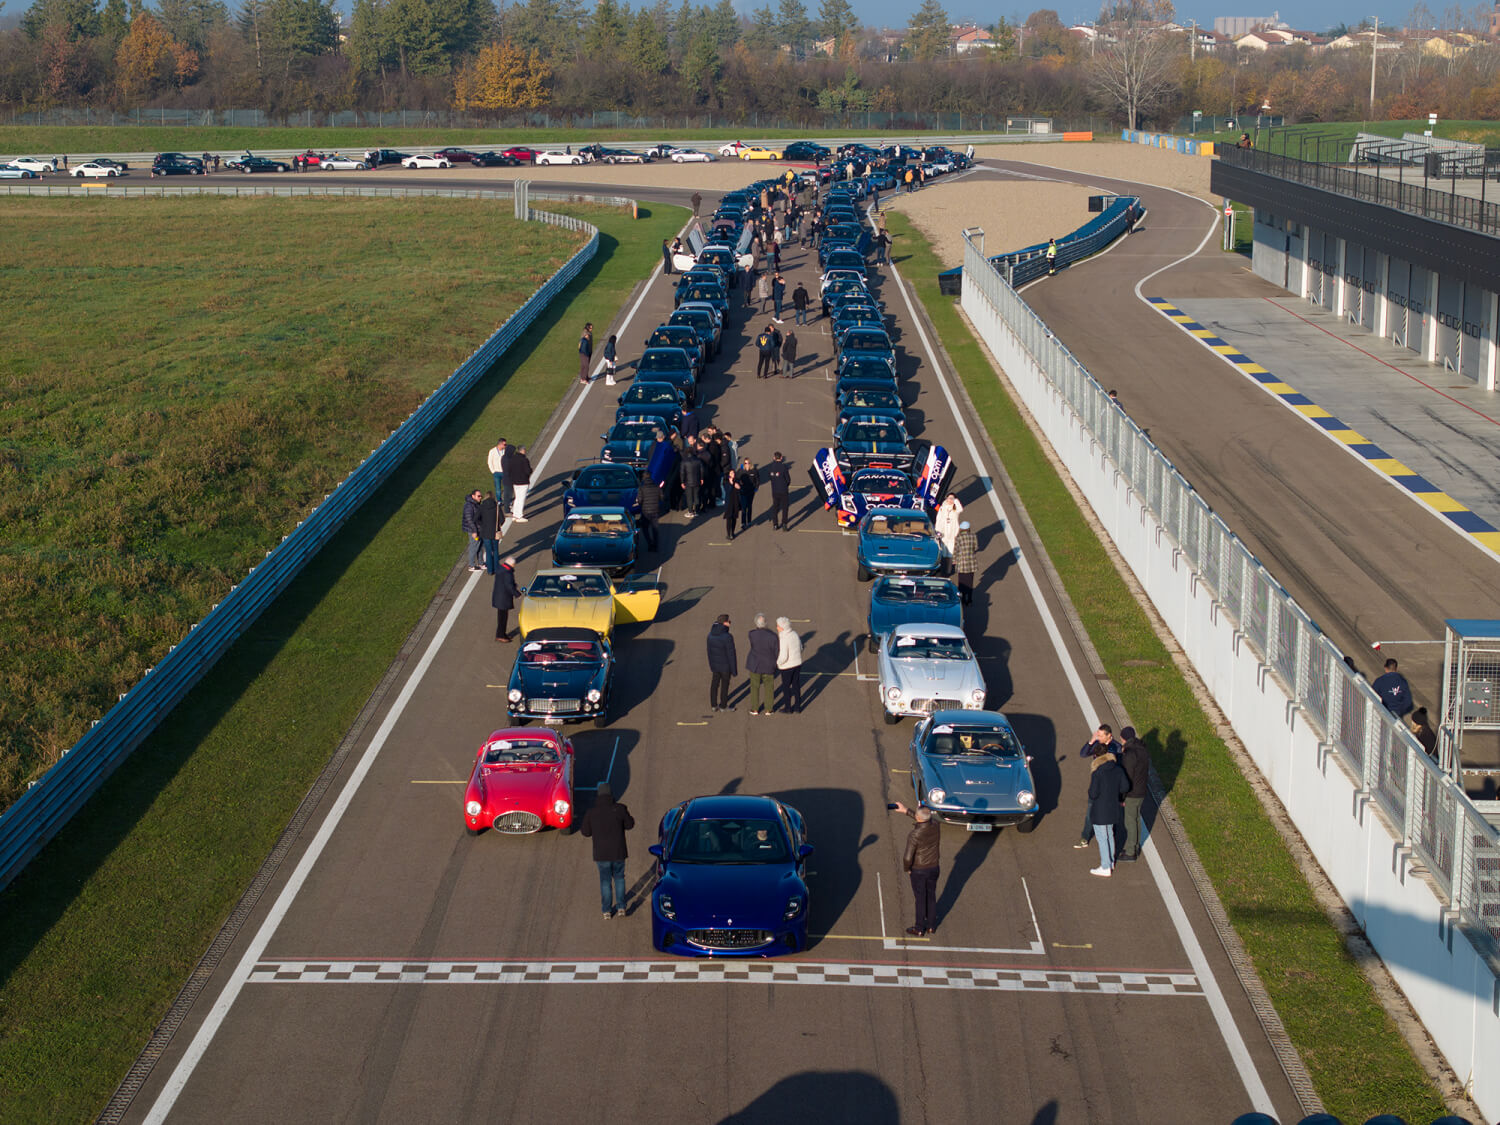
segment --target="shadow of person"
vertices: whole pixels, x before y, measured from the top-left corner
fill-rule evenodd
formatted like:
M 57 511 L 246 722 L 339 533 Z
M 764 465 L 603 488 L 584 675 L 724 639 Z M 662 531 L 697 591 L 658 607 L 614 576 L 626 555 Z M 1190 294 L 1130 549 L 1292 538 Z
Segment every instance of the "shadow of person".
M 875 1075 L 860 1071 L 806 1071 L 781 1079 L 743 1108 L 720 1119 L 718 1125 L 779 1125 L 792 1120 L 816 1121 L 823 1125 L 899 1125 L 901 1117 L 898 1101 L 890 1087 Z
M 937 900 L 936 919 L 940 927 L 957 901 L 967 883 L 989 855 L 997 833 L 970 833 L 952 861 Z

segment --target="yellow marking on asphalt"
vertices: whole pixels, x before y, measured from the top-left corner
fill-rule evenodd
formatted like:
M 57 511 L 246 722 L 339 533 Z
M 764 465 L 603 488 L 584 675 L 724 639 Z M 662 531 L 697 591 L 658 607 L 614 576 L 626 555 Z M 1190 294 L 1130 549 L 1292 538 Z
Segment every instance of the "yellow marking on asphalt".
M 678 721 L 676 725 L 681 726 L 705 726 L 709 725 L 707 721 L 686 722 L 682 721 Z
M 410 784 L 432 785 L 467 784 L 467 779 L 454 779 L 450 780 L 444 779 L 439 780 L 412 780 Z
M 838 528 L 802 528 L 798 527 L 797 531 L 803 533 L 820 533 L 845 534 L 844 529 Z
M 1054 948 L 1067 949 L 1093 949 L 1093 943 L 1075 944 L 1068 944 L 1057 942 L 1051 943 Z
M 1418 498 L 1436 511 L 1443 512 L 1463 511 L 1467 510 L 1462 504 L 1443 493 L 1419 493 Z
M 821 438 L 815 439 L 798 439 L 799 443 L 824 444 L 826 439 Z
M 912 771 L 908 769 L 890 768 L 890 772 L 895 773 L 910 774 Z
M 1402 476 L 1415 475 L 1412 469 L 1396 458 L 1370 458 L 1367 463 L 1388 475 Z
M 893 940 L 903 942 L 930 942 L 931 939 L 926 937 L 908 937 L 898 937 L 891 939 L 882 939 L 885 940 Z
M 821 940 L 846 940 L 869 941 L 882 941 L 886 939 L 879 935 L 857 935 L 835 934 L 810 934 L 807 936 Z
M 485 687 L 488 688 L 499 689 L 503 689 L 508 685 L 493 684 L 486 684 Z

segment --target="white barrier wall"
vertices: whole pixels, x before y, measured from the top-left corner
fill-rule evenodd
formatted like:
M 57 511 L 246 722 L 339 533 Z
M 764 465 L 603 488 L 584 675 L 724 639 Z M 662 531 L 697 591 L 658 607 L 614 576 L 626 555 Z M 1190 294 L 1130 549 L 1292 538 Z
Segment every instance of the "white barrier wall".
M 1500 915 L 1500 851 L 1496 834 L 1458 788 L 1433 764 L 1316 627 L 973 246 L 968 244 L 962 291 L 963 307 L 1283 804 L 1309 846 L 1471 1095 L 1490 1120 L 1500 1113 L 1500 980 L 1491 966 Z

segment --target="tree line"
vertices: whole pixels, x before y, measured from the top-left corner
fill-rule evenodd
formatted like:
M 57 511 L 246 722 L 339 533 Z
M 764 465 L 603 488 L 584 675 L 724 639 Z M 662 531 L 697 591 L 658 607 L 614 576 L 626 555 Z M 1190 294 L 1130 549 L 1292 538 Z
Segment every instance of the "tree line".
M 1314 51 L 1304 45 L 1228 55 L 1196 50 L 1182 32 L 1162 29 L 1173 13 L 1168 0 L 1116 0 L 1102 10 L 1092 39 L 1070 31 L 1051 8 L 1035 11 L 1020 24 L 989 24 L 995 47 L 959 54 L 942 0 L 926 0 L 894 34 L 864 27 L 849 0 L 777 0 L 742 18 L 730 0 L 632 7 L 628 0 L 528 0 L 499 7 L 491 0 L 355 0 L 347 27 L 328 0 L 154 0 L 34 0 L 15 27 L 0 32 L 0 103 L 21 109 L 170 107 L 197 110 L 256 108 L 275 116 L 357 109 L 459 109 L 505 121 L 541 109 L 559 115 L 614 111 L 645 117 L 707 113 L 819 123 L 866 112 L 1045 115 L 1072 121 L 1090 116 L 1142 127 L 1167 127 L 1195 109 L 1210 115 L 1239 115 L 1266 104 L 1290 121 L 1418 117 L 1434 111 L 1447 118 L 1500 118 L 1500 50 L 1486 43 L 1444 59 L 1413 49 L 1379 53 L 1374 114 L 1369 103 L 1370 50 Z

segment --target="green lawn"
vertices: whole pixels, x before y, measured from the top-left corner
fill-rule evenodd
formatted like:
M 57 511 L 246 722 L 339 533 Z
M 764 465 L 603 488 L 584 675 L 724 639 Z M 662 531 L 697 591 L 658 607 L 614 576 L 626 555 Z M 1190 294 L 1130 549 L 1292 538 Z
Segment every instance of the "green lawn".
M 1318 153 L 1317 138 L 1322 137 L 1321 160 L 1347 160 L 1350 146 L 1359 132 L 1400 139 L 1406 133 L 1423 133 L 1427 128 L 1426 119 L 1395 121 L 1308 123 L 1276 128 L 1264 128 L 1258 131 L 1257 147 L 1262 150 L 1314 159 Z M 1489 148 L 1500 146 L 1500 123 L 1490 121 L 1440 120 L 1434 132 L 1435 137 L 1486 144 Z M 1253 116 L 1240 118 L 1238 130 L 1194 134 L 1192 138 L 1234 144 L 1244 130 L 1256 135 Z
M 1429 1121 L 1446 1111 L 1440 1096 L 1373 995 L 1371 988 L 1319 906 L 1251 789 L 1110 560 L 1097 547 L 1097 540 L 949 298 L 940 295 L 935 277 L 942 267 L 924 240 L 900 213 L 891 213 L 889 223 L 907 257 L 898 260 L 905 276 L 912 280 L 996 448 L 1004 451 L 1004 463 L 1134 724 L 1142 731 L 1177 811 L 1329 1111 L 1349 1122 L 1382 1113 L 1395 1113 L 1412 1122 Z M 1226 1101 L 1225 1121 L 1237 1112 Z
M 0 1120 L 7 1122 L 90 1122 L 102 1108 L 462 553 L 459 507 L 468 488 L 487 483 L 484 455 L 500 433 L 521 444 L 533 440 L 575 376 L 578 327 L 586 319 L 605 326 L 658 258 L 661 239 L 679 229 L 686 212 L 653 205 L 637 222 L 618 212 L 568 207 L 602 227 L 600 255 L 468 398 L 259 621 L 22 877 L 0 896 Z M 387 250 L 405 236 L 374 222 L 370 232 L 344 230 L 337 238 L 310 215 L 304 237 L 288 232 L 293 247 L 331 247 L 330 257 L 343 258 L 352 238 L 359 246 L 356 292 L 412 291 L 411 270 Z M 494 291 L 513 283 L 494 274 L 517 268 L 507 240 L 498 267 L 465 294 L 435 285 L 445 320 L 460 326 L 440 336 L 431 324 L 413 325 L 444 359 L 477 345 L 501 312 Z M 466 273 L 458 248 L 485 251 L 471 205 L 435 200 L 412 226 L 442 251 L 424 259 Z M 279 300 L 262 308 L 262 318 L 291 337 L 303 314 L 288 318 Z M 410 363 L 425 344 L 389 337 L 384 346 Z M 319 272 L 309 252 L 281 260 L 286 273 Z M 433 234 L 443 206 L 467 229 Z M 176 247 L 157 243 L 156 254 L 169 263 Z M 128 240 L 115 228 L 110 252 Z M 220 364 L 199 368 L 218 379 Z

